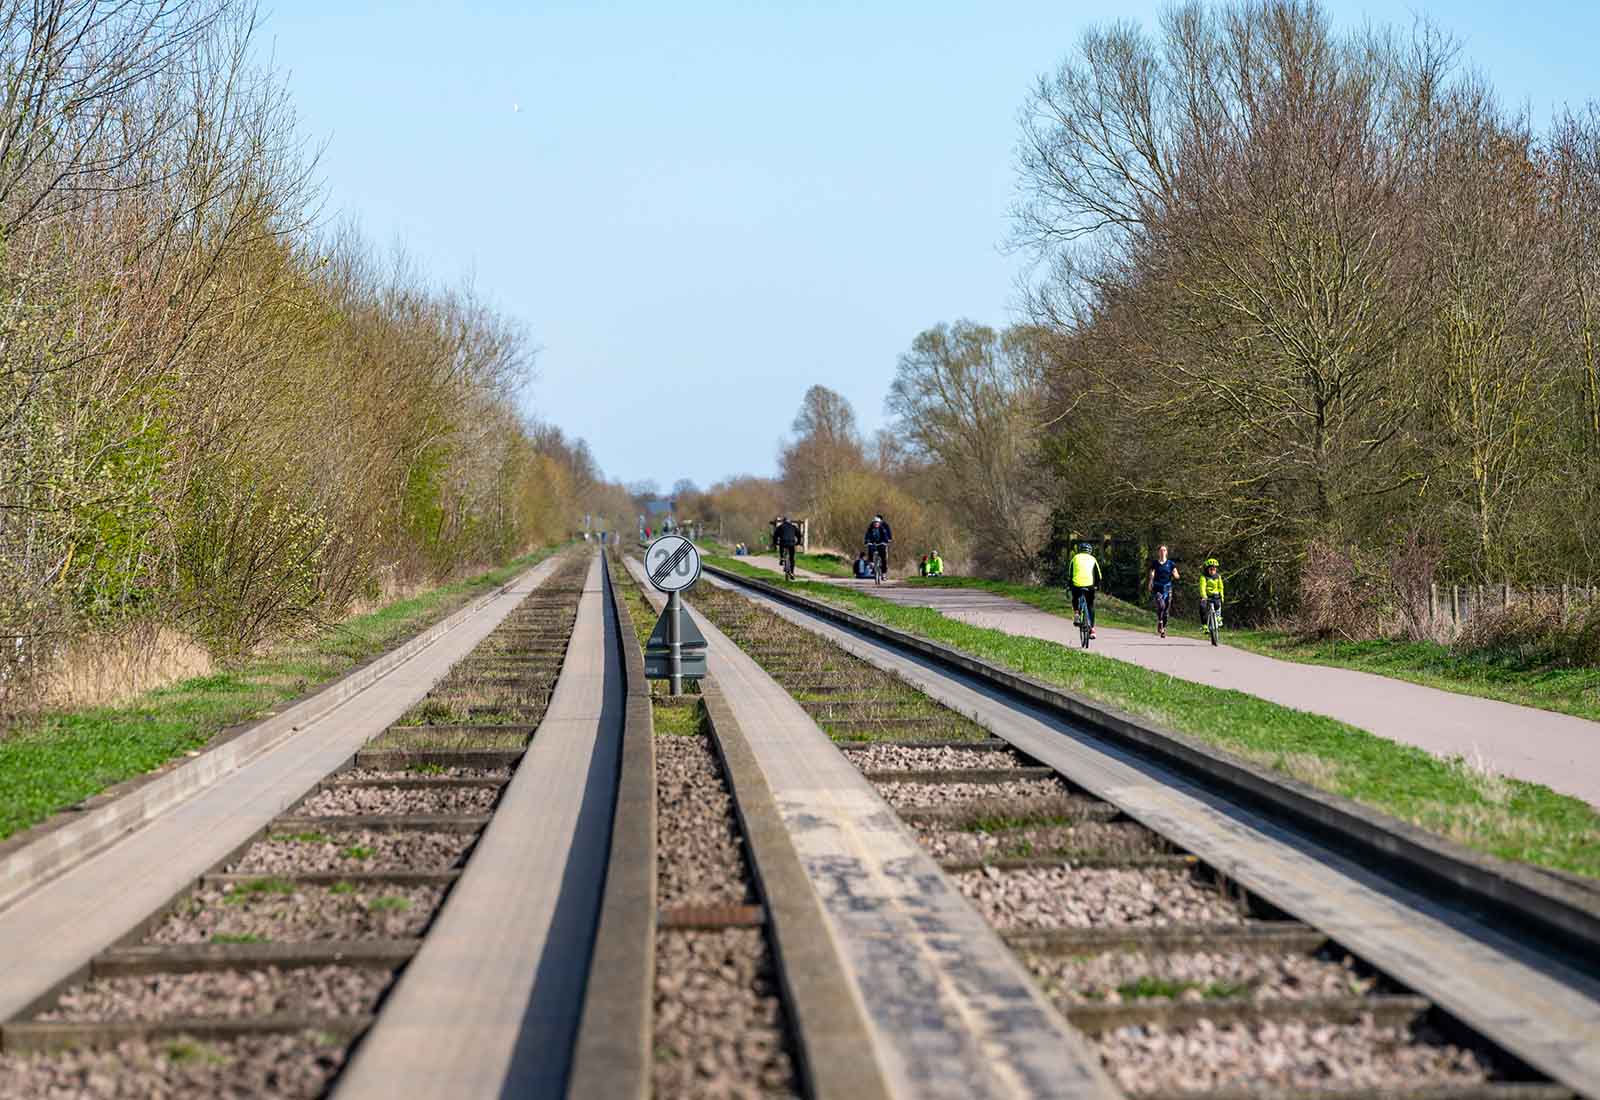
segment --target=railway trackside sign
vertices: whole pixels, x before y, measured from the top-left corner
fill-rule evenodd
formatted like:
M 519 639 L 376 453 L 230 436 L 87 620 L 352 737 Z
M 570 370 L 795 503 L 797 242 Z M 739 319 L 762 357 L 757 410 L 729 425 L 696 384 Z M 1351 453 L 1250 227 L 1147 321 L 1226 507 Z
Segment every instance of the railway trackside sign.
M 660 591 L 671 593 L 686 590 L 698 580 L 701 574 L 701 562 L 699 552 L 692 542 L 680 535 L 665 535 L 651 543 L 645 554 L 645 571 L 652 585 Z

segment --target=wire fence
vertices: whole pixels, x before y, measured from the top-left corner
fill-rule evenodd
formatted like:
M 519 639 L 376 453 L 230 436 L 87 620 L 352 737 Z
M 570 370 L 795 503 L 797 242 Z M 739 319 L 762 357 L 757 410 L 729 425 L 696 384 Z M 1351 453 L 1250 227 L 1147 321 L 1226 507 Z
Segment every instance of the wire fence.
M 1563 619 L 1570 610 L 1592 608 L 1600 590 L 1594 583 L 1535 586 L 1518 586 L 1506 581 L 1496 584 L 1445 585 L 1434 583 L 1429 585 L 1429 620 L 1432 625 L 1450 633 L 1457 631 L 1474 616 L 1489 610 L 1507 610 L 1517 603 L 1540 600 L 1553 604 Z

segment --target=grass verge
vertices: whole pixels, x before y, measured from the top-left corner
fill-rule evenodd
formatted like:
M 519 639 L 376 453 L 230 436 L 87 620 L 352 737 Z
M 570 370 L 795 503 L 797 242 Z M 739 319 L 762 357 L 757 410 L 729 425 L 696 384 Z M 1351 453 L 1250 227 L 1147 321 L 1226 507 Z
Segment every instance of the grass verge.
M 198 751 L 225 728 L 269 714 L 279 706 L 339 676 L 359 662 L 391 648 L 556 551 L 549 546 L 498 568 L 442 586 L 350 619 L 310 639 L 293 643 L 227 670 L 152 690 L 123 705 L 45 714 L 11 729 L 0 743 L 0 839 L 28 827 L 115 784 L 150 771 L 185 753 Z
M 930 609 L 896 605 L 865 592 L 817 582 L 794 582 L 793 589 L 891 626 L 949 646 L 1230 751 L 1318 788 L 1340 794 L 1494 856 L 1600 878 L 1600 814 L 1585 802 L 1534 783 L 1486 774 L 1462 760 L 1443 760 L 1332 719 L 1284 707 L 1241 692 L 1213 688 L 1073 648 L 958 622 Z M 767 581 L 767 573 L 719 558 L 713 564 Z

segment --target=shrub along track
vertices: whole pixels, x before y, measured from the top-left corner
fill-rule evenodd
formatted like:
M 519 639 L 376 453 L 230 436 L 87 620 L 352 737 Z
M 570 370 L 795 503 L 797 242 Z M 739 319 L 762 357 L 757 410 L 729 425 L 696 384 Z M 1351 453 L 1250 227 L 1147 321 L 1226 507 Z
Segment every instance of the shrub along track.
M 418 704 L 212 872 L 93 961 L 89 980 L 72 985 L 6 1025 L 0 1065 L 0 1097 L 26 1097 L 83 1092 L 98 1096 L 315 1096 L 322 1093 L 376 1013 L 400 969 L 415 954 L 543 715 L 563 662 L 590 559 L 575 554 L 514 610 Z
M 801 1091 L 763 903 L 752 876 L 730 786 L 718 750 L 709 733 L 697 686 L 691 681 L 688 694 L 670 698 L 662 681 L 651 684 L 658 833 L 652 1092 L 658 1100 L 712 1096 L 798 1096 Z M 640 645 L 647 640 L 656 614 L 631 576 L 619 566 L 613 575 Z
M 1571 1090 L 1550 1084 L 1315 929 L 1292 919 L 1161 837 L 905 682 L 729 590 L 702 585 L 693 604 L 760 663 L 815 718 L 893 807 L 967 898 L 998 928 L 1063 1014 L 1096 1042 L 1109 1073 L 1129 1095 L 1407 1100 L 1550 1098 L 1573 1096 Z

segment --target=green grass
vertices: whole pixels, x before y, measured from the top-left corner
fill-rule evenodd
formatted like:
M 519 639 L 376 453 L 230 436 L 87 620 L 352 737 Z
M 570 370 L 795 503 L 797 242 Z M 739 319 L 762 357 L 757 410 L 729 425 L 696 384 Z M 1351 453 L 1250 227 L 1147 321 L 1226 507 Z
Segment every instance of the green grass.
M 1308 640 L 1282 631 L 1226 629 L 1226 644 L 1282 660 L 1357 670 L 1461 694 L 1507 702 L 1600 721 L 1600 669 L 1559 667 L 1521 653 L 1457 653 L 1447 646 L 1431 642 Z M 1070 620 L 1073 608 L 1065 591 L 1036 586 L 963 577 L 910 578 L 906 584 L 934 587 L 976 588 L 1011 598 Z M 1102 594 L 1097 597 L 1096 618 L 1099 624 L 1152 632 L 1156 629 L 1154 611 Z M 1200 623 L 1169 619 L 1169 633 L 1197 638 L 1205 635 Z
M 838 554 L 816 554 L 797 552 L 795 565 L 799 568 L 823 575 L 847 578 L 853 576 L 852 560 Z
M 316 844 L 327 843 L 331 839 L 329 835 L 318 831 L 302 831 L 304 832 L 273 834 L 269 839 L 299 843 Z
M 372 911 L 402 911 L 411 908 L 411 901 L 405 897 L 385 895 L 375 898 L 368 902 L 367 908 Z
M 211 935 L 210 942 L 216 944 L 251 944 L 272 942 L 267 938 L 255 933 L 226 933 L 218 932 Z
M 198 1042 L 185 1036 L 169 1041 L 164 1048 L 164 1053 L 171 1062 L 177 1065 L 202 1064 L 224 1064 L 232 1060 L 216 1047 Z
M 695 736 L 701 734 L 703 727 L 703 712 L 698 702 L 691 706 L 664 704 L 657 699 L 653 708 L 653 731 L 660 736 Z
M 365 846 L 352 845 L 342 849 L 339 854 L 342 858 L 363 861 L 371 858 L 373 854 L 373 849 Z
M 1525 781 L 1481 774 L 1461 760 L 1443 760 L 1326 717 L 1287 708 L 1247 694 L 1202 685 L 1081 650 L 958 622 L 930 609 L 896 605 L 863 591 L 824 583 L 796 581 L 794 590 L 1006 667 L 1237 754 L 1319 788 L 1335 792 L 1495 856 L 1591 876 L 1600 876 L 1600 814 L 1585 802 Z
M 0 741 L 0 839 L 22 830 L 115 784 L 158 768 L 175 758 L 200 750 L 223 729 L 275 712 L 280 706 L 347 671 L 355 664 L 392 647 L 555 551 L 553 547 L 520 558 L 502 567 L 395 602 L 369 614 L 354 617 L 308 640 L 293 643 L 239 666 L 150 691 L 126 704 L 67 712 L 51 712 L 9 729 Z
M 229 891 L 224 899 L 227 904 L 244 904 L 256 897 L 267 895 L 292 895 L 296 889 L 294 884 L 281 878 L 273 877 L 263 877 L 239 884 Z
M 1205 983 L 1146 975 L 1134 981 L 1121 984 L 1117 988 L 1118 994 L 1125 1000 L 1168 999 L 1175 1000 L 1191 990 L 1199 990 L 1205 999 L 1220 999 L 1242 997 L 1250 991 L 1250 985 L 1225 981 Z
M 328 893 L 336 895 L 347 895 L 355 893 L 357 888 L 354 884 L 347 881 L 341 881 L 334 883 L 328 887 Z

